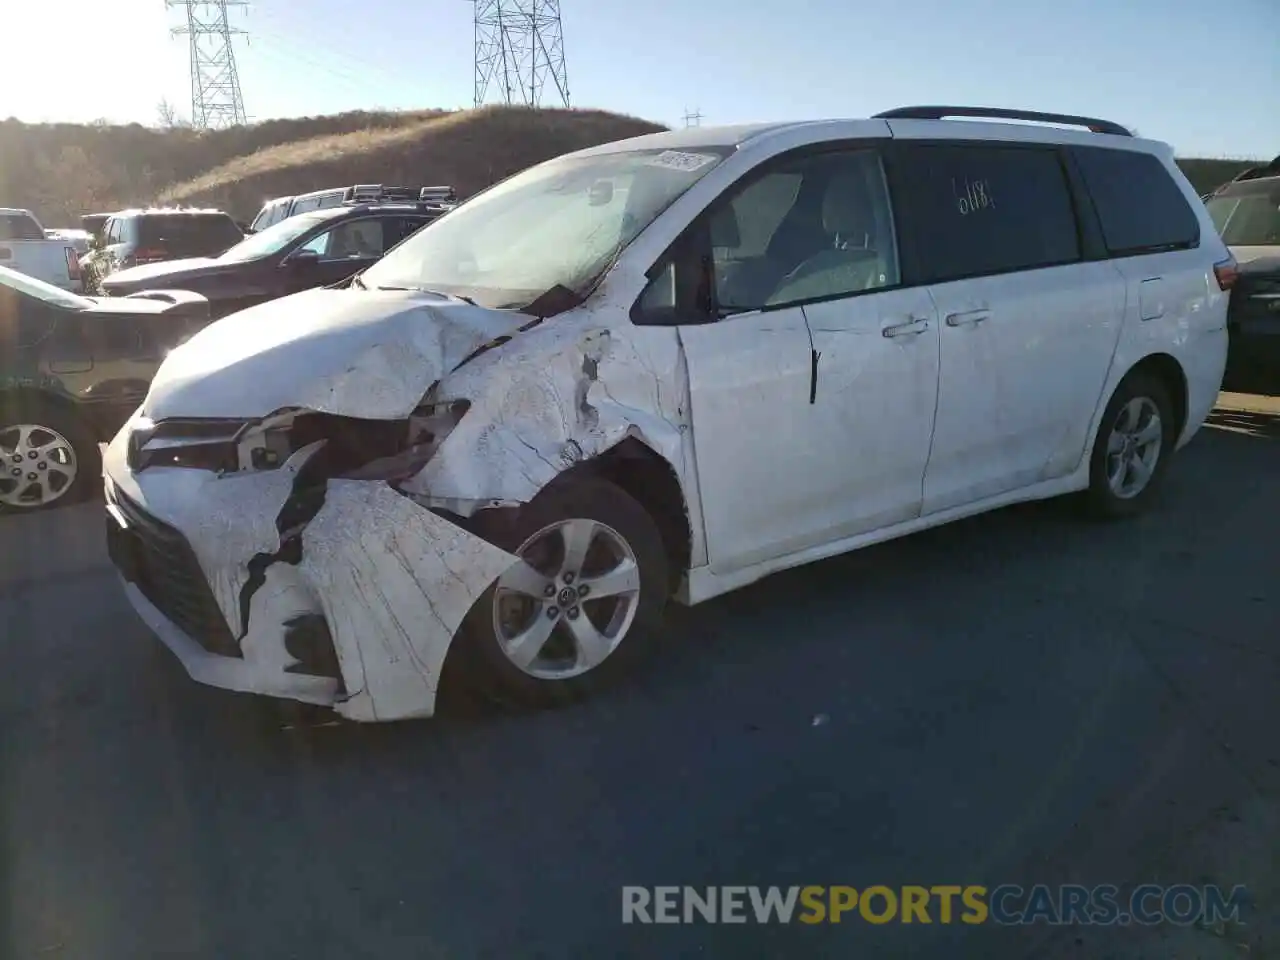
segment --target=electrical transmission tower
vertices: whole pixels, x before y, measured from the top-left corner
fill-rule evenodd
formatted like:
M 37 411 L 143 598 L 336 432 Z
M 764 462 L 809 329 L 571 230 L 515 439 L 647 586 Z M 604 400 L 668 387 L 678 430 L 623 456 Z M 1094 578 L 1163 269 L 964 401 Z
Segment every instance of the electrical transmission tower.
M 492 86 L 497 87 L 500 102 L 534 107 L 542 105 L 545 95 L 568 108 L 570 101 L 565 62 L 559 0 L 470 0 L 474 6 L 475 46 L 475 75 L 474 106 L 479 107 L 484 104 Z
M 187 24 L 170 29 L 173 36 L 185 35 L 189 37 L 191 84 L 191 118 L 193 126 L 200 128 L 213 128 L 242 125 L 247 122 L 234 54 L 233 39 L 234 35 L 247 35 L 247 31 L 229 26 L 228 8 L 248 6 L 247 0 L 166 0 L 166 7 L 185 7 Z
M 692 112 L 687 109 L 683 117 L 686 128 L 691 127 L 700 126 L 703 116 L 697 108 Z

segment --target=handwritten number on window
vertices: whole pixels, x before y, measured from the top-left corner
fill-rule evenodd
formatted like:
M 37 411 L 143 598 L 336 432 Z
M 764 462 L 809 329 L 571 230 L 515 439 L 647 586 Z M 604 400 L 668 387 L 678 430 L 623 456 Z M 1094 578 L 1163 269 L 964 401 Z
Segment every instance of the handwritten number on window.
M 989 181 L 984 179 L 970 181 L 967 178 L 961 182 L 952 179 L 952 186 L 959 213 L 964 216 L 983 210 L 994 208 L 995 204 Z

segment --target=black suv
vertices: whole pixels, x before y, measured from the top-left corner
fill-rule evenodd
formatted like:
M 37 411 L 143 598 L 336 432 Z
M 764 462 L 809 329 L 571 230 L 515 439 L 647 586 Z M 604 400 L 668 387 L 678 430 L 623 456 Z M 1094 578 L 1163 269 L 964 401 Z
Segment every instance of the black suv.
M 245 234 L 227 213 L 215 210 L 177 209 L 123 210 L 111 215 L 101 229 L 101 239 L 96 248 L 81 264 L 91 273 L 88 283 L 101 280 L 118 270 L 182 258 L 215 256 L 241 241 Z
M 1229 322 L 1231 337 L 1230 371 L 1245 377 L 1266 373 L 1280 375 L 1280 159 L 1279 155 L 1269 163 L 1245 171 L 1210 195 L 1205 201 L 1211 218 L 1239 265 L 1239 277 L 1232 293 Z
M 349 201 L 340 206 L 297 215 L 248 237 L 216 258 L 180 260 L 123 270 L 107 278 L 101 286 L 107 296 L 128 295 L 146 290 L 167 289 L 194 291 L 207 298 L 215 318 L 273 299 L 316 287 L 331 285 L 345 280 L 377 261 L 387 250 L 449 210 L 450 205 L 437 202 L 396 203 L 392 202 L 362 203 Z

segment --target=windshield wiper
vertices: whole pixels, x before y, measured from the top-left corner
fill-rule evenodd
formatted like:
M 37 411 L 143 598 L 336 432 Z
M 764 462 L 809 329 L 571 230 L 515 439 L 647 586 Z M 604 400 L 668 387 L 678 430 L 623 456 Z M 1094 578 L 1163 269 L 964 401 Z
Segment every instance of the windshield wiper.
M 351 277 L 349 285 L 352 287 L 362 290 L 368 290 L 367 286 L 360 277 L 359 272 Z
M 475 300 L 465 295 L 455 294 L 450 294 L 440 291 L 433 290 L 423 286 L 417 285 L 408 286 L 392 285 L 379 285 L 375 289 L 381 291 L 409 291 L 425 293 L 439 296 L 452 297 L 463 301 L 474 306 L 478 305 Z

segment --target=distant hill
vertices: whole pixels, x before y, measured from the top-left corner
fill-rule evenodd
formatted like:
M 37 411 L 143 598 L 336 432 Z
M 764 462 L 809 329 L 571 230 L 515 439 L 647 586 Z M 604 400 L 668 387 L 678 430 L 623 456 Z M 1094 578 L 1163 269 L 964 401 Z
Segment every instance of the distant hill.
M 221 206 L 241 216 L 251 217 L 266 199 L 336 185 L 369 182 L 410 185 L 450 184 L 464 197 L 524 168 L 569 151 L 664 129 L 659 125 L 636 118 L 596 110 L 533 109 L 514 107 L 487 107 L 418 120 L 402 126 L 326 136 L 284 144 L 232 159 L 193 179 L 165 189 L 160 196 L 161 202 Z
M 0 205 L 32 207 L 49 226 L 72 226 L 81 214 L 155 202 L 218 205 L 243 218 L 251 217 L 265 199 L 341 184 L 376 182 L 418 185 L 452 183 L 463 197 L 525 167 L 570 150 L 662 129 L 657 123 L 602 111 L 490 107 L 464 111 L 423 110 L 406 112 L 360 111 L 325 116 L 277 120 L 217 131 L 123 125 L 26 124 L 13 119 L 0 122 Z M 1179 163 L 1200 194 L 1206 193 L 1251 164 L 1247 161 L 1180 158 Z
M 0 205 L 30 207 L 50 225 L 72 226 L 80 214 L 151 202 L 167 186 L 190 179 L 233 158 L 282 144 L 321 136 L 397 129 L 442 114 L 443 110 L 409 112 L 359 111 L 325 116 L 274 120 L 223 130 L 201 131 L 180 127 L 161 129 L 132 125 L 26 124 L 11 118 L 0 122 Z

